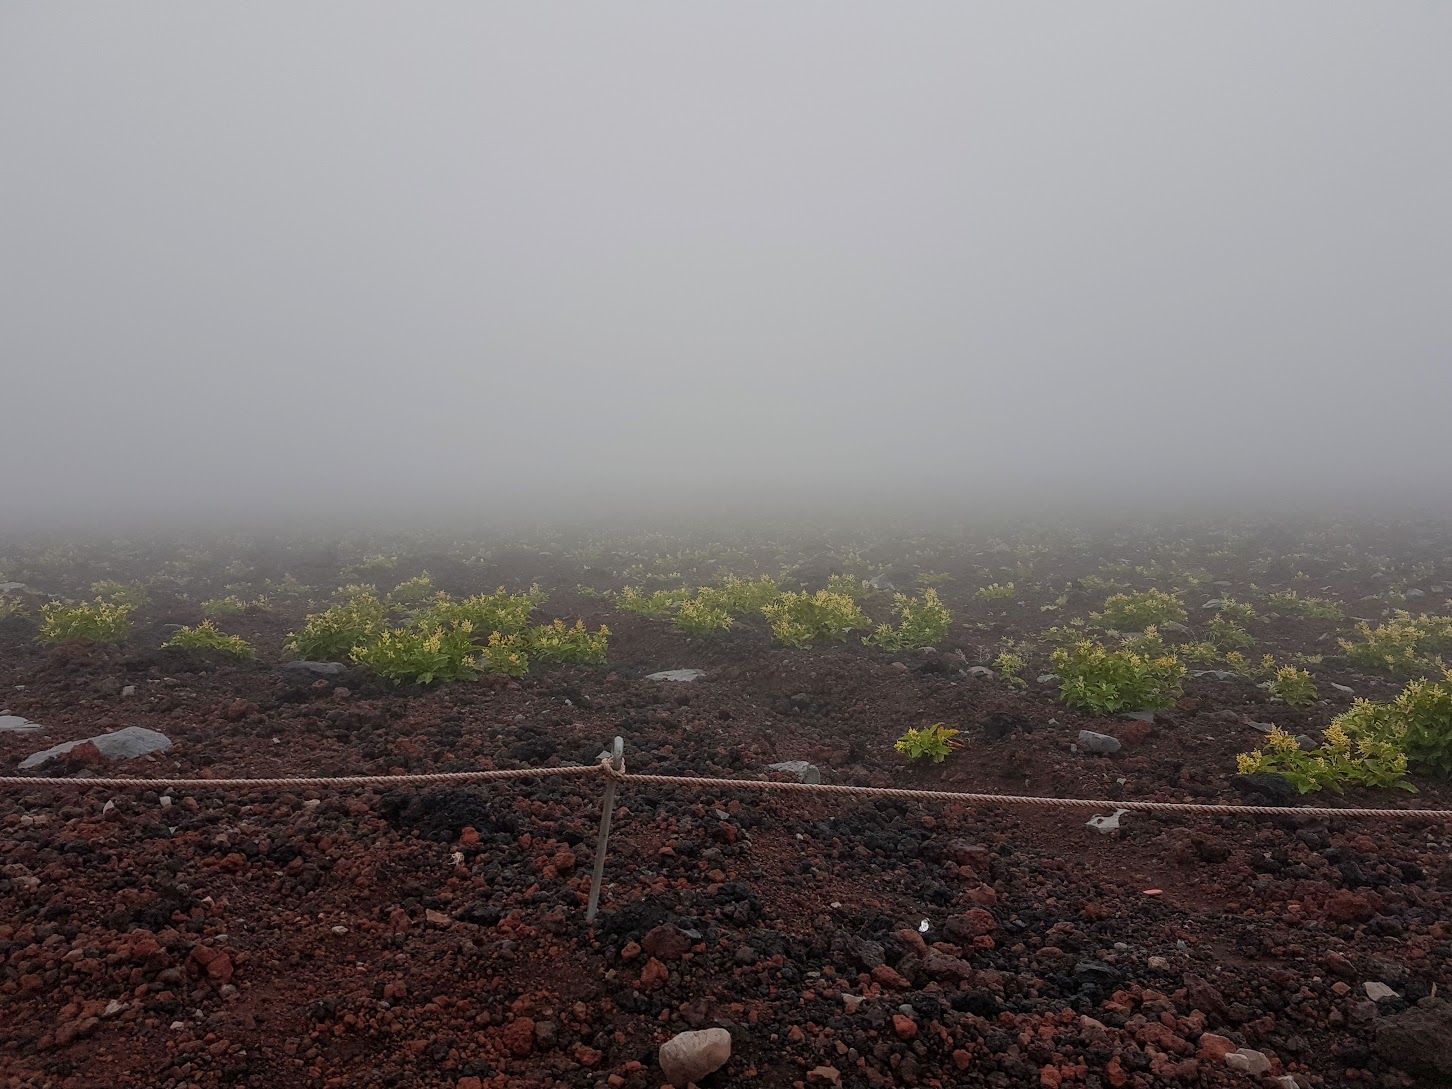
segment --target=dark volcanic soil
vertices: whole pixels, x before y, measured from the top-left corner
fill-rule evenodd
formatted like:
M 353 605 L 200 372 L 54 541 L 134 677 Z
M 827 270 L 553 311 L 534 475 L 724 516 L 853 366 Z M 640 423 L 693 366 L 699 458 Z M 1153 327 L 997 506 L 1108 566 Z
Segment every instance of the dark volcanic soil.
M 1236 802 L 1234 755 L 1261 742 L 1252 720 L 1315 733 L 1356 694 L 1389 699 L 1401 684 L 1332 662 L 1313 668 L 1325 700 L 1296 712 L 1245 680 L 1188 679 L 1181 704 L 1146 724 L 1081 717 L 1058 702 L 1055 685 L 1035 683 L 1048 649 L 1032 651 L 1026 691 L 968 671 L 992 647 L 1097 608 L 1105 596 L 1070 585 L 1103 565 L 1176 555 L 1233 585 L 1189 590 L 1188 604 L 1228 591 L 1244 601 L 1310 568 L 1310 590 L 1345 601 L 1352 616 L 1382 615 L 1360 599 L 1389 589 L 1358 556 L 1420 588 L 1451 577 L 1452 538 L 1425 530 L 1347 541 L 1324 529 L 1285 542 L 1268 529 L 1241 547 L 1214 541 L 1176 553 L 1181 536 L 1024 543 L 882 547 L 879 559 L 955 575 L 942 592 L 958 614 L 950 642 L 936 654 L 894 655 L 856 645 L 805 652 L 776 647 L 758 620 L 697 642 L 576 588 L 621 586 L 607 559 L 538 546 L 467 564 L 439 545 L 376 579 L 385 588 L 425 567 L 456 593 L 541 580 L 552 596 L 542 612 L 612 627 L 608 667 L 538 668 L 520 682 L 491 678 L 424 691 L 386 686 L 356 671 L 323 682 L 282 672 L 282 640 L 307 610 L 303 598 L 221 624 L 258 645 L 255 665 L 156 649 L 172 624 L 197 622 L 196 601 L 238 577 L 199 567 L 185 593 L 156 593 L 124 646 L 41 648 L 28 620 L 0 620 L 0 709 L 44 723 L 44 733 L 0 733 L 0 774 L 38 748 L 128 725 L 163 731 L 176 745 L 164 756 L 105 766 L 107 773 L 196 777 L 196 788 L 163 793 L 86 788 L 0 788 L 0 1087 L 654 1087 L 663 1083 L 655 1051 L 671 1033 L 718 1024 L 733 1034 L 732 1060 L 704 1085 L 1246 1086 L 1433 1085 L 1446 1056 L 1452 982 L 1452 867 L 1446 823 L 1127 815 L 1117 836 L 1085 828 L 1088 812 L 958 807 L 740 792 L 621 788 L 597 925 L 583 921 L 602 790 L 596 778 L 527 780 L 470 790 L 239 793 L 206 788 L 205 779 L 588 764 L 619 733 L 631 771 L 762 778 L 773 761 L 810 759 L 829 782 L 1085 797 Z M 252 578 L 293 576 L 326 591 L 351 578 L 336 555 L 257 546 Z M 1263 618 L 1253 654 L 1327 653 L 1352 624 Z M 891 745 L 904 728 L 940 721 L 962 728 L 966 746 L 940 766 L 907 766 Z M 111 566 L 83 557 L 51 592 L 78 595 L 97 577 L 142 577 L 164 561 L 141 549 Z M 1368 793 L 1315 803 L 1452 808 L 1452 791 L 1419 778 L 1420 794 Z M 971 592 L 1028 564 L 1017 600 L 994 606 Z M 1081 727 L 1118 735 L 1125 748 L 1112 758 L 1075 751 Z M 1223 1052 L 1243 1045 L 1269 1059 L 1264 1075 L 1232 1070 Z M 690 685 L 645 681 L 652 670 L 692 666 L 709 672 Z M 741 570 L 776 572 L 742 546 Z M 1173 587 L 1171 576 L 1130 575 L 1133 584 Z M 661 564 L 693 576 L 684 552 Z M 1368 982 L 1394 992 L 1373 1002 Z

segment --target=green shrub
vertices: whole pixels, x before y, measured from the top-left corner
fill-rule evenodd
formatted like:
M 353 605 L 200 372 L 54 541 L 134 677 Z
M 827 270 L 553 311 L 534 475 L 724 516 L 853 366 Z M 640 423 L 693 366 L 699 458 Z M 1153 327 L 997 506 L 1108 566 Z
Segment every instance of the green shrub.
M 472 624 L 466 619 L 429 628 L 411 627 L 383 630 L 365 644 L 359 644 L 351 650 L 353 660 L 373 672 L 398 684 L 406 682 L 428 685 L 442 681 L 457 681 L 475 677 L 478 671 L 478 649 L 474 641 Z
M 1106 714 L 1129 710 L 1152 710 L 1171 706 L 1180 695 L 1185 666 L 1172 657 L 1147 658 L 1129 651 L 1109 651 L 1100 643 L 1081 642 L 1076 645 L 1055 650 L 1052 659 L 1055 671 L 1061 679 L 1061 697 L 1067 705 L 1098 714 Z
M 164 648 L 220 651 L 239 658 L 250 660 L 256 657 L 255 649 L 241 637 L 226 634 L 217 629 L 211 620 L 206 620 L 194 627 L 183 627 L 163 644 Z
M 1403 780 L 1407 766 L 1406 756 L 1395 743 L 1380 738 L 1366 737 L 1354 739 L 1338 724 L 1339 719 L 1324 731 L 1325 743 L 1315 750 L 1303 751 L 1294 737 L 1278 728 L 1273 728 L 1262 751 L 1237 755 L 1237 770 L 1242 774 L 1271 773 L 1283 776 L 1303 794 L 1330 788 L 1338 794 L 1348 785 L 1414 789 Z
M 975 597 L 986 602 L 1005 601 L 1013 599 L 1016 594 L 1015 584 L 1011 582 L 1004 584 L 994 583 L 976 590 Z
M 922 572 L 916 578 L 917 585 L 922 588 L 937 588 L 955 580 L 951 574 L 944 572 Z
M 0 596 L 0 621 L 18 618 L 28 615 L 29 610 L 24 602 L 14 599 Z
M 733 623 L 733 618 L 725 607 L 707 603 L 700 598 L 682 601 L 673 623 L 676 628 L 688 635 L 698 637 L 729 629 Z
M 287 644 L 291 652 L 305 660 L 346 661 L 356 647 L 370 643 L 381 636 L 386 629 L 386 608 L 369 588 L 355 593 L 346 602 L 308 616 L 301 631 L 288 635 Z
M 1269 693 L 1292 706 L 1303 706 L 1308 705 L 1317 699 L 1317 692 L 1309 672 L 1288 665 L 1278 669 L 1274 677 L 1268 684 Z
M 1184 605 L 1174 596 L 1156 589 L 1141 592 L 1113 594 L 1104 601 L 1103 612 L 1091 614 L 1091 618 L 1096 624 L 1118 631 L 1141 631 L 1150 626 L 1185 622 L 1187 615 Z
M 1026 660 L 1017 654 L 1006 651 L 1001 653 L 994 659 L 993 666 L 1004 680 L 1012 686 L 1022 688 L 1027 687 L 1027 682 L 1022 679 L 1021 673 L 1027 666 Z
M 1239 624 L 1223 616 L 1217 615 L 1206 626 L 1206 639 L 1220 650 L 1244 649 L 1253 646 L 1255 641 L 1248 631 Z
M 150 595 L 142 586 L 136 583 L 125 584 L 114 580 L 103 580 L 92 583 L 91 590 L 98 600 L 105 601 L 111 604 L 125 606 L 133 610 L 141 608 L 150 603 Z
M 961 742 L 955 740 L 960 733 L 957 729 L 945 727 L 941 722 L 922 729 L 910 728 L 895 744 L 895 749 L 911 760 L 929 758 L 935 763 L 941 763 L 955 750 L 960 747 Z
M 527 657 L 558 663 L 599 663 L 605 660 L 610 629 L 602 625 L 596 633 L 589 632 L 582 621 L 577 621 L 573 627 L 567 626 L 562 620 L 556 619 L 551 624 L 532 627 L 522 641 Z
M 763 607 L 762 611 L 770 623 L 773 633 L 778 640 L 792 646 L 803 648 L 824 640 L 843 640 L 850 631 L 869 628 L 871 623 L 853 599 L 843 594 L 822 590 L 814 594 L 786 592 L 777 600 Z
M 1220 651 L 1210 642 L 1198 641 L 1176 646 L 1173 650 L 1174 655 L 1188 664 L 1199 665 L 1212 665 L 1220 660 Z
M 459 600 L 450 599 L 445 593 L 436 595 L 434 604 L 418 613 L 414 621 L 419 627 L 432 628 L 443 624 L 467 621 L 479 633 L 498 631 L 506 634 L 521 632 L 528 626 L 530 614 L 547 596 L 536 584 L 523 594 L 510 594 L 502 586 L 493 594 L 478 594 Z
M 120 643 L 129 635 L 131 606 L 97 600 L 93 603 L 81 603 L 70 606 L 56 601 L 41 606 L 41 622 L 37 640 L 49 645 L 77 642 Z
M 1343 610 L 1340 604 L 1329 600 L 1312 597 L 1302 597 L 1294 590 L 1271 593 L 1268 597 L 1268 603 L 1275 609 L 1307 619 L 1335 621 L 1342 619 Z
M 388 603 L 395 608 L 406 609 L 420 608 L 428 604 L 436 597 L 437 591 L 429 575 L 426 571 L 399 584 L 387 596 Z
M 702 608 L 721 611 L 733 616 L 744 616 L 760 612 L 763 607 L 780 597 L 781 589 L 777 582 L 769 576 L 764 575 L 754 581 L 728 574 L 716 587 L 702 587 L 697 591 L 694 599 Z
M 1403 741 L 1409 764 L 1444 779 L 1452 778 L 1452 671 L 1448 671 L 1440 683 L 1418 678 L 1410 682 L 1392 705 L 1403 724 Z
M 1247 624 L 1257 619 L 1257 615 L 1252 605 L 1237 602 L 1227 597 L 1221 600 L 1217 610 L 1219 616 L 1233 623 L 1240 625 Z
M 626 586 L 614 599 L 616 606 L 622 610 L 640 615 L 659 618 L 668 616 L 675 612 L 683 602 L 691 598 L 691 589 L 684 587 L 668 590 L 661 590 L 648 594 L 633 586 Z
M 203 616 L 213 618 L 227 616 L 270 612 L 272 605 L 264 595 L 250 601 L 235 595 L 229 595 L 224 597 L 204 600 L 199 607 Z
M 921 599 L 899 594 L 895 595 L 894 612 L 898 621 L 897 626 L 881 625 L 874 634 L 863 641 L 891 650 L 913 649 L 937 646 L 947 636 L 952 618 L 951 611 L 942 603 L 935 589 L 929 588 L 924 591 Z
M 839 574 L 830 574 L 825 588 L 827 592 L 846 596 L 859 603 L 873 593 L 873 589 L 868 581 L 857 577 Z
M 1374 626 L 1364 620 L 1355 627 L 1360 641 L 1339 640 L 1340 645 L 1348 658 L 1359 665 L 1401 675 L 1438 671 L 1445 667 L 1440 656 L 1452 650 L 1452 617 L 1422 615 L 1414 618 L 1408 611 L 1398 610 L 1390 620 Z
M 526 675 L 528 670 L 528 659 L 522 639 L 518 634 L 506 634 L 496 631 L 491 633 L 485 645 L 479 652 L 479 662 L 487 671 L 504 674 L 516 678 Z
M 1144 630 L 1142 634 L 1127 636 L 1122 639 L 1120 644 L 1122 649 L 1146 658 L 1155 658 L 1175 655 L 1174 651 L 1164 640 L 1157 627 L 1151 625 Z

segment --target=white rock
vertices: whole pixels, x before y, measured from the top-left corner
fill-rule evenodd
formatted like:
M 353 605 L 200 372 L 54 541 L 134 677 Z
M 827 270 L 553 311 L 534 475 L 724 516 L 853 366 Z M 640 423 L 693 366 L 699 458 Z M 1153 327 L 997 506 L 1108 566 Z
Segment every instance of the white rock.
M 1245 1048 L 1240 1048 L 1225 1055 L 1225 1063 L 1228 1069 L 1256 1076 L 1266 1073 L 1270 1070 L 1271 1066 L 1270 1060 L 1262 1053 L 1256 1050 Z
M 1385 1001 L 1397 997 L 1397 992 L 1387 984 L 1376 981 L 1369 981 L 1364 984 L 1364 989 L 1368 998 L 1375 1002 Z
M 684 669 L 674 669 L 657 672 L 646 676 L 645 680 L 677 682 L 685 683 L 694 681 L 706 675 L 704 670 L 690 668 Z
M 724 1065 L 730 1058 L 732 1042 L 731 1035 L 727 1030 L 717 1027 L 708 1029 L 680 1033 L 661 1046 L 658 1057 L 661 1068 L 667 1079 L 677 1089 L 685 1089 L 690 1083 L 700 1080 Z
M 1120 817 L 1130 811 L 1123 809 L 1116 809 L 1113 814 L 1095 816 L 1086 822 L 1086 826 L 1103 834 L 1108 834 L 1120 830 Z
M 22 717 L 3 713 L 0 717 L 0 733 L 13 732 L 29 732 L 38 731 L 44 728 L 41 724 L 33 722 Z

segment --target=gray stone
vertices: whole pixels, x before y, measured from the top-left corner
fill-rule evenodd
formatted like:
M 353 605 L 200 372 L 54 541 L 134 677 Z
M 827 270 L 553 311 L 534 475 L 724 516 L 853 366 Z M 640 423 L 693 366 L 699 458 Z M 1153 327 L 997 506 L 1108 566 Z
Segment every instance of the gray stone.
M 345 664 L 336 662 L 307 661 L 284 662 L 279 667 L 286 672 L 301 673 L 319 677 L 329 677 L 344 674 L 348 668 Z
M 1087 730 L 1081 730 L 1078 737 L 1078 744 L 1081 749 L 1087 752 L 1097 754 L 1113 754 L 1119 752 L 1122 746 L 1120 741 L 1112 736 Z
M 1057 683 L 1062 679 L 1055 673 L 1050 672 L 1039 675 L 1036 681 L 1040 684 L 1048 684 Z
M 1381 1002 L 1398 997 L 1396 991 L 1385 983 L 1374 981 L 1369 981 L 1364 984 L 1364 990 L 1368 999 L 1374 1002 Z
M 1146 722 L 1153 722 L 1155 717 L 1155 712 L 1151 710 L 1138 710 L 1134 711 L 1122 712 L 1119 717 L 1130 720 Z
M 38 731 L 45 728 L 40 724 L 33 722 L 22 717 L 7 714 L 0 716 L 0 733 L 11 732 L 29 732 Z
M 1268 735 L 1276 728 L 1275 724 L 1266 722 L 1253 721 L 1248 724 L 1251 728 Z
M 674 669 L 657 672 L 646 676 L 645 680 L 688 683 L 706 676 L 705 670 L 690 668 L 684 669 Z
M 658 1054 L 660 1066 L 668 1081 L 677 1089 L 684 1089 L 693 1082 L 698 1081 L 722 1067 L 730 1058 L 732 1042 L 730 1033 L 723 1028 L 715 1027 L 709 1029 L 683 1032 L 662 1044 Z
M 1267 1073 L 1271 1068 L 1270 1060 L 1262 1053 L 1256 1050 L 1245 1048 L 1240 1048 L 1225 1055 L 1225 1064 L 1228 1069 L 1255 1076 Z
M 821 783 L 821 774 L 816 765 L 804 760 L 791 760 L 772 764 L 767 766 L 767 770 L 789 773 L 793 775 L 803 783 L 816 784 Z
M 996 675 L 992 669 L 988 667 L 980 665 L 975 665 L 967 668 L 966 673 L 975 676 L 994 677 Z
M 1238 674 L 1230 671 L 1222 670 L 1199 670 L 1197 671 L 1191 671 L 1189 675 L 1193 677 L 1209 677 L 1213 679 L 1229 681 L 1236 680 L 1248 681 L 1250 679 Z
M 1330 687 L 1339 692 L 1350 695 L 1350 694 L 1354 694 L 1354 690 L 1348 686 L 1333 682 L 1331 682 Z
M 1379 1019 L 1375 1032 L 1375 1052 L 1383 1060 L 1402 1070 L 1429 1078 L 1452 1076 L 1452 1003 L 1438 998 L 1428 998 L 1420 1001 L 1417 1006 Z
M 63 743 L 28 757 L 18 765 L 20 769 L 34 768 L 56 757 L 65 755 L 75 748 L 87 742 L 93 743 L 103 756 L 113 759 L 130 759 L 171 749 L 172 743 L 165 735 L 148 729 L 132 726 L 110 733 Z
M 1319 746 L 1318 742 L 1312 736 L 1305 734 L 1299 734 L 1295 739 L 1300 750 L 1306 752 L 1315 751 Z

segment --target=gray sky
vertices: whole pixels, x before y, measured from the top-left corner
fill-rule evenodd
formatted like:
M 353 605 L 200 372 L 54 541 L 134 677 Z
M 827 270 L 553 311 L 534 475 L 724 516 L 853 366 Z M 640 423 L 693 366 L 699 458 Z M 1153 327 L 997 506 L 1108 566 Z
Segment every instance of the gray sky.
M 586 495 L 628 498 L 689 483 L 697 494 L 931 495 L 951 504 L 994 491 L 1027 498 L 1225 494 L 1452 495 L 1452 6 L 1443 3 L 715 4 L 9 3 L 0 6 L 0 444 L 8 517 L 357 506 L 447 501 L 467 509 L 532 499 L 561 515 Z

